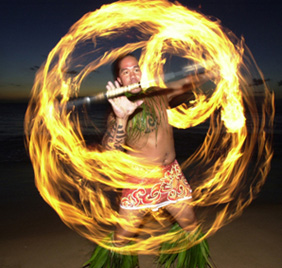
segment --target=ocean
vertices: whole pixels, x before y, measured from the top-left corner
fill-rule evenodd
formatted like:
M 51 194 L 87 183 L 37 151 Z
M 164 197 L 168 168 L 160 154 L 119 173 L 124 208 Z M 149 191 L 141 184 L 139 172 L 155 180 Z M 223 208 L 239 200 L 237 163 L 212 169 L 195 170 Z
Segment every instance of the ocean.
M 0 159 L 0 163 L 10 162 L 27 161 L 27 156 L 26 151 L 24 145 L 24 118 L 27 106 L 27 103 L 21 102 L 2 102 L 0 105 L 0 140 L 1 148 Z
M 2 102 L 0 106 L 0 142 L 1 146 L 0 163 L 29 161 L 24 142 L 25 139 L 24 134 L 24 118 L 28 103 L 22 102 Z M 100 142 L 103 134 L 106 130 L 106 121 L 108 112 L 110 108 L 108 104 L 95 104 L 95 105 L 87 107 L 87 116 L 85 116 L 85 110 L 81 109 L 79 112 L 81 128 L 85 139 L 91 143 L 91 138 L 95 142 Z M 176 141 L 176 147 L 178 140 L 182 145 L 183 141 L 189 145 L 187 139 L 187 130 L 179 130 L 175 129 Z M 208 124 L 205 123 L 190 131 L 197 135 L 197 139 L 199 135 L 204 136 L 208 128 Z M 195 148 L 195 142 L 190 145 L 190 149 Z
M 0 162 L 10 162 L 29 161 L 24 144 L 24 118 L 28 103 L 24 102 L 7 102 L 9 101 L 0 103 L 0 141 L 1 147 L 0 158 Z M 93 138 L 99 141 L 106 129 L 106 124 L 107 112 L 109 109 L 109 104 L 96 104 L 87 108 L 88 120 L 81 120 L 82 131 L 87 140 Z M 181 150 L 189 151 L 191 153 L 201 144 L 195 144 L 195 140 L 199 140 L 199 142 L 204 139 L 205 136 L 208 129 L 208 123 L 204 123 L 196 127 L 185 130 L 174 129 L 176 149 L 177 153 L 182 155 Z M 282 133 L 282 100 L 278 99 L 275 104 L 276 110 L 274 125 L 274 146 L 275 154 L 281 156 L 282 148 L 282 143 L 280 136 Z M 81 112 L 80 118 L 85 118 L 83 117 Z M 194 140 L 192 136 L 197 136 Z

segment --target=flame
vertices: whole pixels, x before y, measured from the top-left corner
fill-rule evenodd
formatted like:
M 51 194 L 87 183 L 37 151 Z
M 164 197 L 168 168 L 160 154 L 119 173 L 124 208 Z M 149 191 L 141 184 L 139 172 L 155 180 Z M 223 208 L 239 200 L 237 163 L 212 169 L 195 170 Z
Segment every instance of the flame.
M 143 74 L 141 84 L 151 80 L 150 85 L 164 86 L 164 67 L 170 55 L 181 57 L 189 63 L 201 64 L 211 76 L 213 84 L 212 94 L 208 95 L 200 87 L 194 90 L 195 100 L 168 111 L 169 123 L 178 128 L 187 128 L 196 126 L 208 120 L 210 124 L 204 142 L 182 165 L 183 169 L 191 170 L 191 183 L 193 187 L 193 206 L 200 209 L 199 220 L 197 228 L 203 228 L 206 234 L 201 239 L 206 238 L 242 212 L 260 190 L 269 171 L 272 156 L 271 135 L 274 113 L 274 97 L 264 83 L 261 90 L 262 101 L 258 102 L 250 84 L 251 79 L 255 76 L 263 77 L 244 41 L 240 40 L 221 26 L 219 21 L 212 21 L 206 17 L 181 5 L 159 0 L 148 0 L 144 1 L 121 1 L 106 5 L 95 11 L 86 14 L 70 28 L 69 32 L 62 38 L 49 54 L 47 59 L 36 75 L 31 98 L 25 117 L 25 130 L 29 154 L 33 165 L 36 185 L 43 198 L 58 214 L 64 223 L 89 240 L 116 251 L 131 252 L 140 254 L 157 253 L 160 242 L 180 239 L 180 245 L 175 251 L 190 247 L 199 241 L 191 239 L 190 243 L 182 243 L 181 233 L 167 234 L 159 231 L 155 224 L 149 223 L 142 228 L 131 230 L 141 236 L 132 238 L 137 243 L 121 248 L 113 248 L 104 239 L 118 223 L 127 228 L 133 228 L 115 210 L 107 191 L 135 186 L 125 181 L 126 175 L 142 176 L 149 168 L 154 176 L 158 176 L 159 168 L 119 151 L 105 151 L 99 145 L 90 149 L 86 144 L 81 128 L 79 119 L 74 112 L 68 112 L 64 109 L 70 97 L 77 96 L 83 80 L 100 67 L 110 63 L 120 54 L 141 50 L 140 65 Z M 154 211 L 153 216 L 157 224 L 167 227 L 165 217 L 160 213 Z M 120 34 L 126 36 L 128 40 L 119 39 Z M 69 71 L 73 68 L 77 71 L 70 76 Z

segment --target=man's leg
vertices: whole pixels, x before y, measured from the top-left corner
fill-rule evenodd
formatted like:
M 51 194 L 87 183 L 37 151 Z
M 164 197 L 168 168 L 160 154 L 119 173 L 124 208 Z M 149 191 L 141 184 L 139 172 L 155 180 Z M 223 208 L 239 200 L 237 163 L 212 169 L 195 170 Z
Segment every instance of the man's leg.
M 116 247 L 117 246 L 122 246 L 127 244 L 130 240 L 130 238 L 136 234 L 136 228 L 137 228 L 141 225 L 144 215 L 145 217 L 146 211 L 141 209 L 132 210 L 120 208 L 119 213 L 119 214 L 121 218 L 120 224 L 116 227 L 114 238 Z
M 192 246 L 192 248 L 184 249 L 178 249 L 182 251 L 175 258 L 175 254 L 166 254 L 166 252 L 160 252 L 160 256 L 157 262 L 161 265 L 165 265 L 169 260 L 172 264 L 177 258 L 177 264 L 181 267 L 190 267 L 192 263 L 194 267 L 212 267 L 211 263 L 209 260 L 209 248 L 206 239 Z M 190 238 L 188 238 L 189 233 L 197 227 L 197 222 L 195 214 L 193 208 L 190 204 L 191 200 L 184 201 L 173 204 L 166 206 L 166 210 L 174 217 L 178 224 L 172 226 L 171 230 L 180 232 L 181 228 L 185 231 L 182 235 L 183 235 L 180 243 L 181 247 L 189 244 Z M 169 241 L 165 242 L 161 245 L 161 249 L 168 250 L 177 247 L 174 242 L 170 243 Z M 198 239 L 202 238 L 202 234 L 200 230 L 196 230 L 191 239 L 198 241 Z
M 124 246 L 129 242 L 131 237 L 136 233 L 136 228 L 138 228 L 142 221 L 143 217 L 145 214 L 145 210 L 128 210 L 120 208 L 120 221 L 118 225 L 114 234 L 114 241 L 107 241 L 116 247 L 120 247 Z M 91 258 L 85 265 L 95 266 L 97 263 L 101 266 L 98 267 L 128 267 L 133 268 L 138 267 L 138 255 L 134 254 L 128 254 L 124 255 L 121 253 L 104 248 L 103 246 L 97 245 L 95 249 Z
M 197 225 L 197 221 L 193 208 L 190 204 L 190 200 L 183 200 L 185 201 L 180 201 L 176 203 L 168 205 L 165 207 L 168 212 L 172 215 L 177 222 L 185 231 L 189 232 L 193 230 Z

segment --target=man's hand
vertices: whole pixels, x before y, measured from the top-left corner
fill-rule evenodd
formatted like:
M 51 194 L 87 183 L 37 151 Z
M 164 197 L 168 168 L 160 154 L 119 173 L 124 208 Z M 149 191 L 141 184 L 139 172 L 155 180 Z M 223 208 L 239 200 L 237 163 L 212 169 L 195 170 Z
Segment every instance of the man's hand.
M 131 102 L 126 96 L 121 96 L 113 98 L 108 99 L 108 100 L 112 106 L 114 112 L 118 120 L 119 119 L 128 119 L 128 118 L 143 102 L 143 100 L 139 100 L 135 102 Z M 108 82 L 108 84 L 106 86 L 107 91 L 112 91 L 120 87 L 118 81 L 115 81 L 115 86 L 112 82 Z

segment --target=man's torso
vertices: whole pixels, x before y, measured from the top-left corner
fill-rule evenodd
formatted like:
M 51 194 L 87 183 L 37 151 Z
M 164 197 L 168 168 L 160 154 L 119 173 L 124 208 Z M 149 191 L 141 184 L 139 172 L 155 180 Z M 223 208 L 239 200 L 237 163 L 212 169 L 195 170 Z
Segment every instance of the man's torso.
M 168 108 L 168 101 L 166 95 L 162 96 L 156 96 L 149 98 L 145 99 L 144 104 L 148 106 L 149 108 L 146 113 L 142 113 L 144 106 L 137 110 L 136 113 L 139 113 L 135 120 L 139 120 L 143 121 L 143 125 L 142 129 L 137 134 L 130 131 L 132 127 L 133 123 L 133 119 L 129 120 L 128 125 L 128 137 L 126 141 L 126 145 L 132 148 L 134 151 L 128 151 L 129 154 L 149 160 L 158 164 L 165 165 L 170 164 L 175 158 L 175 151 L 174 146 L 173 131 L 172 127 L 168 123 L 168 121 L 166 109 Z

